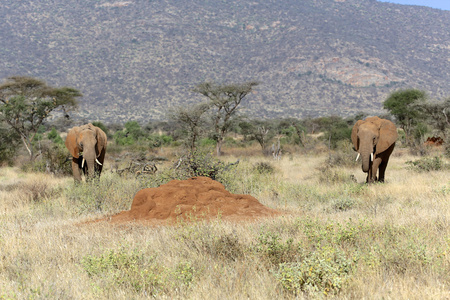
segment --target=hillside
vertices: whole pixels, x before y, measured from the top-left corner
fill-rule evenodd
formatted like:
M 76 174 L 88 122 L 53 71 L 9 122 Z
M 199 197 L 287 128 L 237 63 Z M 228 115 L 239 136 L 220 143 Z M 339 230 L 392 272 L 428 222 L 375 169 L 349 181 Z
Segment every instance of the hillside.
M 351 115 L 361 111 L 376 114 L 382 112 L 381 104 L 394 89 L 413 87 L 426 90 L 433 99 L 450 97 L 450 12 L 423 7 L 398 5 L 370 0 L 327 0 L 229 1 L 207 0 L 190 1 L 156 0 L 131 0 L 127 1 L 87 0 L 74 1 L 69 5 L 64 0 L 2 0 L 0 6 L 0 78 L 15 75 L 34 76 L 45 80 L 52 85 L 65 85 L 77 88 L 84 94 L 80 108 L 74 116 L 94 121 L 119 122 L 134 120 L 164 119 L 167 108 L 202 101 L 201 97 L 189 91 L 193 86 L 206 80 L 229 82 L 256 80 L 261 83 L 247 100 L 245 113 L 253 117 L 299 117 L 337 114 Z

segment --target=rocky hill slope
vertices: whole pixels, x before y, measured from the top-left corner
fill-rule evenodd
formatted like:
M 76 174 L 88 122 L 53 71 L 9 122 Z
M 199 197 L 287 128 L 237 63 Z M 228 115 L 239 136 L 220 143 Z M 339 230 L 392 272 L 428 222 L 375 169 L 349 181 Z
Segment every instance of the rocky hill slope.
M 412 87 L 426 90 L 432 98 L 441 99 L 450 95 L 450 12 L 423 7 L 398 5 L 370 0 L 241 0 L 237 1 L 201 0 L 131 0 L 127 1 L 105 0 L 82 0 L 69 2 L 62 0 L 1 0 L 0 8 L 0 78 L 15 75 L 36 76 L 53 85 L 65 85 L 77 88 L 84 94 L 77 116 L 91 121 L 120 122 L 136 120 L 164 119 L 168 108 L 203 101 L 201 97 L 191 92 L 193 86 L 207 80 L 222 82 L 238 82 L 256 80 L 261 83 L 246 101 L 244 112 L 253 117 L 300 117 L 338 114 L 344 116 L 362 111 L 373 114 L 382 113 L 381 104 L 392 90 Z

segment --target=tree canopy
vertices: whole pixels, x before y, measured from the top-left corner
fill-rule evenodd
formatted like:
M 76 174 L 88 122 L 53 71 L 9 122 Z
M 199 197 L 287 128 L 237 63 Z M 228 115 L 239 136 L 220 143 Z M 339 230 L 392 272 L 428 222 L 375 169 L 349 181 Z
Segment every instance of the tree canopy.
M 193 90 L 193 91 L 201 94 L 209 99 L 211 106 L 215 109 L 213 117 L 214 129 L 216 134 L 217 144 L 217 155 L 220 155 L 222 142 L 223 142 L 225 135 L 229 130 L 232 124 L 232 118 L 236 115 L 238 108 L 242 101 L 248 94 L 252 92 L 254 86 L 258 86 L 258 82 L 253 81 L 237 84 L 218 84 L 209 82 L 205 82 L 197 85 Z
M 41 80 L 30 77 L 22 76 L 8 77 L 4 83 L 0 85 L 0 121 L 6 124 L 20 136 L 32 160 L 34 159 L 34 151 L 32 141 L 36 133 L 46 118 L 48 118 L 52 111 L 60 109 L 65 113 L 78 106 L 77 98 L 83 96 L 78 90 L 68 87 L 51 87 Z
M 398 125 L 404 130 L 408 138 L 411 134 L 414 125 L 416 125 L 421 117 L 421 113 L 417 106 L 419 104 L 425 102 L 426 98 L 426 93 L 423 91 L 415 89 L 409 89 L 407 90 L 401 90 L 395 91 L 389 95 L 389 97 L 384 101 L 383 106 L 386 109 L 395 117 Z
M 169 114 L 169 118 L 173 120 L 186 130 L 186 144 L 192 152 L 196 150 L 197 143 L 203 131 L 203 128 L 206 123 L 204 115 L 209 109 L 210 105 L 205 103 L 201 103 L 196 105 L 188 107 L 179 107 L 173 110 Z

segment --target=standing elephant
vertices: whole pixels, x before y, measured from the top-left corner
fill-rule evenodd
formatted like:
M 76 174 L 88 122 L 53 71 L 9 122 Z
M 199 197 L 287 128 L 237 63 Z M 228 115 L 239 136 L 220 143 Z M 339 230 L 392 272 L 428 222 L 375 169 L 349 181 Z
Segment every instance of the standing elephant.
M 81 169 L 87 178 L 99 177 L 101 173 L 105 156 L 107 141 L 107 137 L 104 131 L 97 127 L 89 123 L 89 124 L 71 128 L 68 133 L 65 144 L 72 156 L 72 167 L 74 179 L 77 183 L 81 181 Z
M 351 138 L 354 146 L 354 150 L 358 152 L 356 160 L 361 156 L 362 160 L 362 168 L 363 172 L 368 173 L 366 181 L 368 183 L 376 181 L 384 182 L 385 176 L 385 172 L 389 158 L 394 148 L 398 136 L 396 126 L 391 121 L 384 119 L 374 116 L 376 117 L 369 117 L 364 120 L 357 121 L 352 130 Z M 377 180 L 377 172 L 379 168 L 379 175 Z

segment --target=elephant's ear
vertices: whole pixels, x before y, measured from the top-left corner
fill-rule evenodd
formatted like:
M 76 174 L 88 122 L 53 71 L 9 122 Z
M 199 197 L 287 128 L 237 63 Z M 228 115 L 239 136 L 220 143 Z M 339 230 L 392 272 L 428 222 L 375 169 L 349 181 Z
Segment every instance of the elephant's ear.
M 376 148 L 376 152 L 379 153 L 383 152 L 389 148 L 396 141 L 398 137 L 397 129 L 394 123 L 388 120 L 384 119 L 380 119 L 380 125 L 379 129 L 380 133 L 378 142 Z
M 96 144 L 97 150 L 97 155 L 99 155 L 103 152 L 102 151 L 106 149 L 107 141 L 107 137 L 104 131 L 98 127 L 94 126 L 92 127 L 96 129 L 95 130 L 97 138 L 97 146 Z
M 78 127 L 72 127 L 74 128 L 70 129 L 67 135 L 65 142 L 65 144 L 70 153 L 74 158 L 78 158 L 79 156 L 79 151 L 77 143 L 77 137 L 79 129 Z
M 359 126 L 365 122 L 361 120 L 358 120 L 355 124 L 352 130 L 351 137 L 352 142 L 354 147 L 354 150 L 357 151 L 359 150 L 359 146 L 358 139 L 357 135 Z

